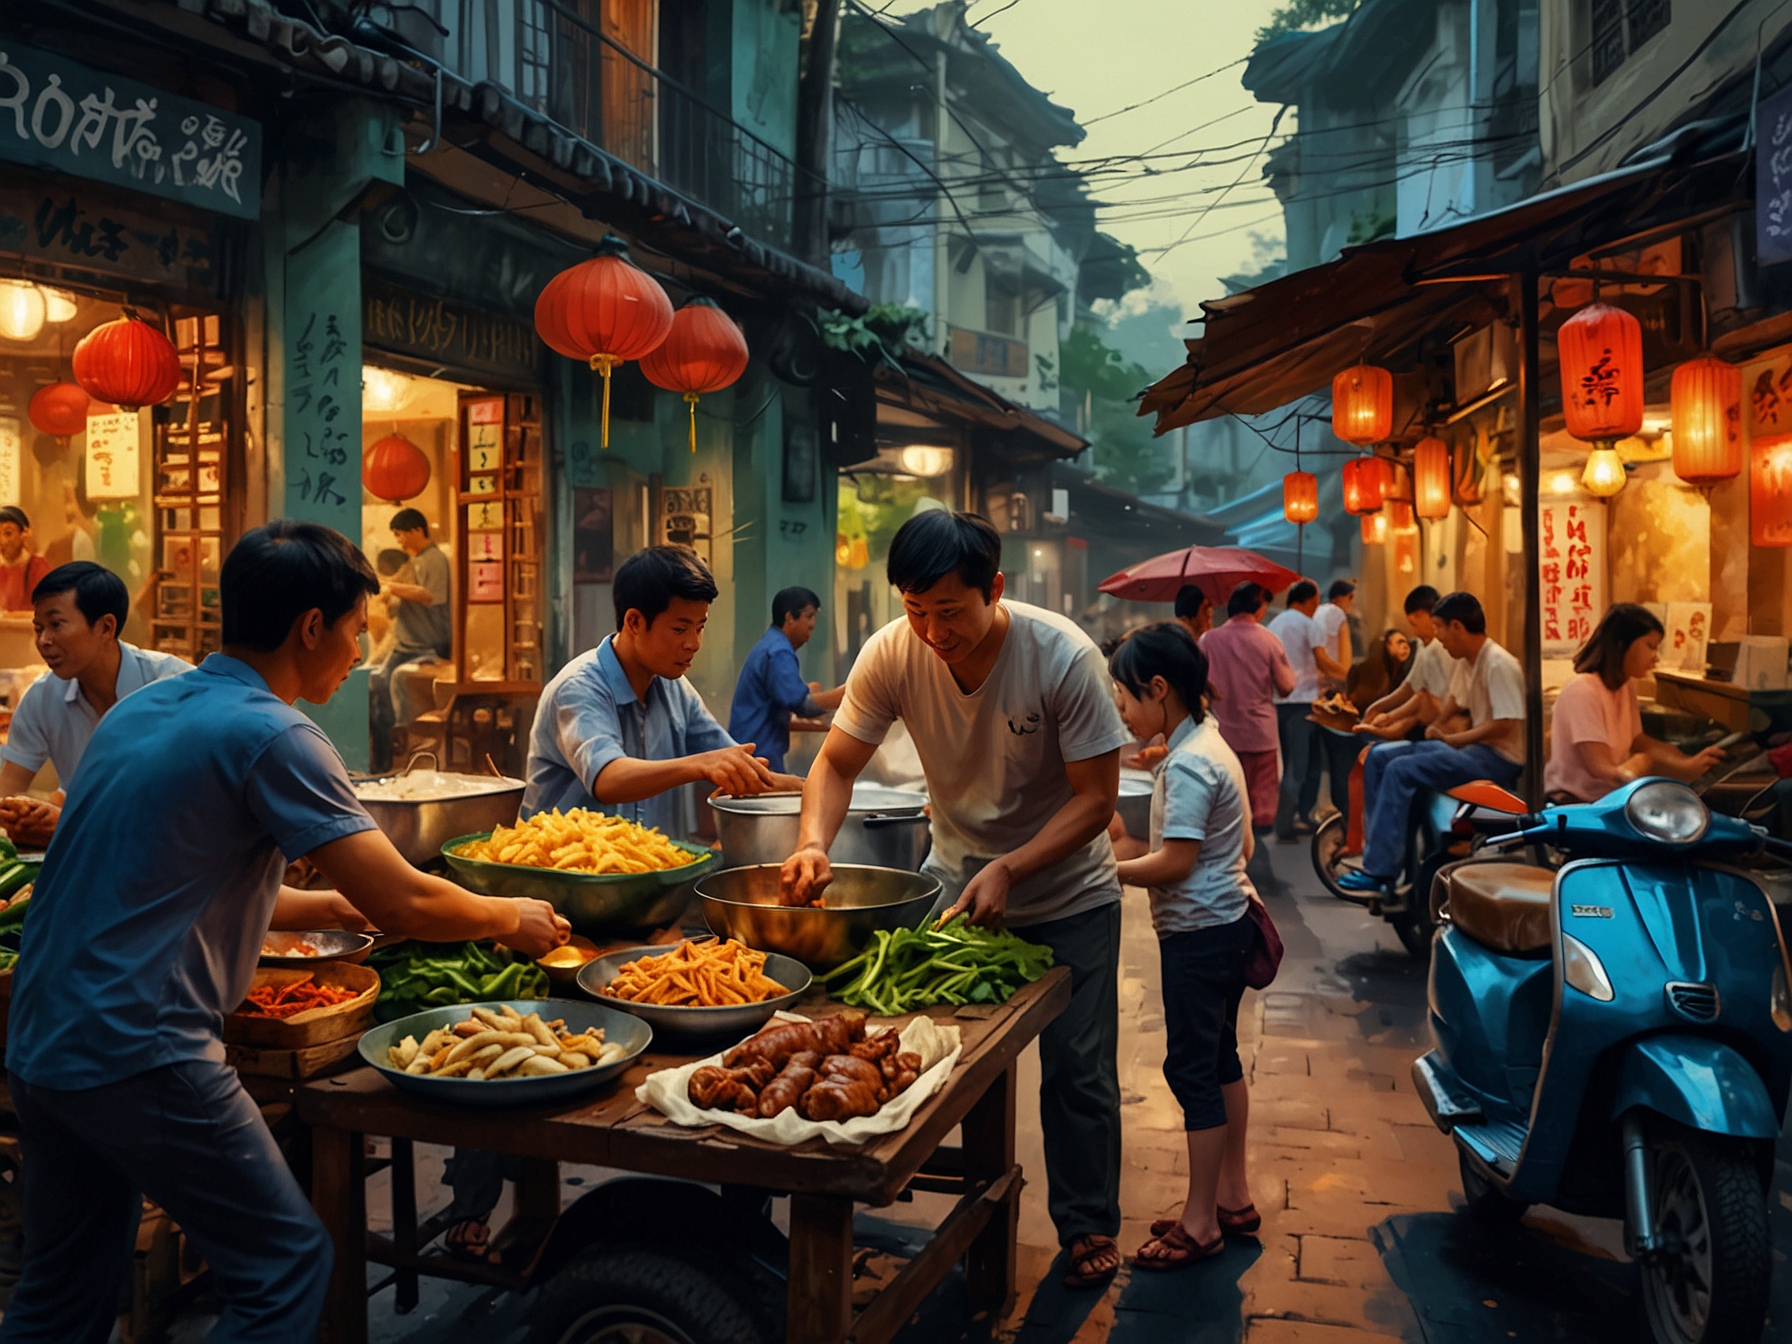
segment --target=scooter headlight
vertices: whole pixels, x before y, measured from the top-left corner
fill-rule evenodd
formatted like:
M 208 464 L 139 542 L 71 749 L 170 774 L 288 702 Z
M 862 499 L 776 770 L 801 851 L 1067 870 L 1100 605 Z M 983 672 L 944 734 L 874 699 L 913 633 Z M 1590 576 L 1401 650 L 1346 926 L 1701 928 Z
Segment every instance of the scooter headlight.
M 1616 995 L 1608 975 L 1599 958 L 1589 947 L 1570 935 L 1563 934 L 1562 939 L 1564 979 L 1568 985 L 1602 1002 L 1611 1002 Z
M 1646 838 L 1669 844 L 1691 844 L 1702 837 L 1710 822 L 1710 811 L 1696 793 L 1683 783 L 1659 780 L 1645 784 L 1634 791 L 1626 802 L 1625 815 L 1630 824 Z

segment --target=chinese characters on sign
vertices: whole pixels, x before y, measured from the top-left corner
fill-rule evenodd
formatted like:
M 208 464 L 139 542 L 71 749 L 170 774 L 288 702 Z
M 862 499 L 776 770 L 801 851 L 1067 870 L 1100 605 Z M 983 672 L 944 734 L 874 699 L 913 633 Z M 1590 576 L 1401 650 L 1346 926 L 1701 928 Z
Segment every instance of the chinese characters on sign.
M 1576 498 L 1541 501 L 1539 508 L 1540 580 L 1543 654 L 1547 657 L 1569 657 L 1585 642 L 1605 607 L 1605 507 Z
M 504 568 L 503 503 L 496 501 L 467 503 L 468 603 L 502 603 L 505 595 Z M 465 497 L 498 494 L 499 475 L 503 467 L 504 400 L 496 397 L 465 402 L 467 425 Z
M 314 309 L 305 313 L 291 351 L 288 374 L 288 491 L 309 508 L 309 516 L 327 522 L 334 511 L 360 505 L 359 452 L 350 463 L 351 430 L 358 432 L 359 350 L 352 355 L 338 314 Z
M 11 44 L 0 52 L 0 159 L 116 184 L 242 218 L 256 219 L 260 205 L 260 127 L 250 119 L 126 79 L 98 72 L 62 57 Z
M 1792 90 L 1784 90 L 1761 102 L 1756 115 L 1759 141 L 1756 153 L 1756 247 L 1758 264 L 1764 266 L 1792 260 Z
M 15 416 L 0 416 L 0 506 L 20 505 L 20 481 L 23 439 L 22 424 Z
M 140 492 L 140 416 L 138 412 L 125 412 L 109 408 L 103 412 L 91 414 L 87 417 L 85 463 L 86 494 L 90 500 L 135 499 Z

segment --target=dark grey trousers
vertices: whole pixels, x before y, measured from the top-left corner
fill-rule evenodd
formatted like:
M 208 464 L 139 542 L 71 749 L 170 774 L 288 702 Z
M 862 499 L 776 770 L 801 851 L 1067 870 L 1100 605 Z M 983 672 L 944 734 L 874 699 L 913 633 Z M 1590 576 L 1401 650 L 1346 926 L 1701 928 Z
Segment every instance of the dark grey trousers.
M 1071 968 L 1073 994 L 1069 1008 L 1046 1028 L 1040 1039 L 1041 1083 L 1040 1105 L 1050 1214 L 1062 1245 L 1088 1233 L 1113 1237 L 1120 1231 L 1121 1123 L 1117 1060 L 1118 1038 L 1118 966 L 1122 904 L 1117 902 L 1059 920 L 1018 928 L 1018 936 L 1052 948 L 1056 964 Z
M 222 1064 L 188 1062 L 156 1068 L 111 1085 L 71 1092 L 39 1088 L 10 1075 L 12 1096 L 21 1127 L 25 1245 L 22 1277 L 0 1324 L 0 1344 L 103 1344 L 113 1327 L 141 1212 L 139 1190 L 167 1210 L 197 1247 L 211 1269 L 225 1307 L 208 1344 L 308 1344 L 316 1339 L 333 1257 L 332 1245 L 235 1072 Z

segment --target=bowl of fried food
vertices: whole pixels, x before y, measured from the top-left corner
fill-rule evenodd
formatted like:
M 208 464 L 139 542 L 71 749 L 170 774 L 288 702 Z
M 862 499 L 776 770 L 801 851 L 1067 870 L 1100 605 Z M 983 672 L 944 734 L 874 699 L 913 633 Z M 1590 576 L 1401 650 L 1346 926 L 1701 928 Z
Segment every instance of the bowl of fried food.
M 444 844 L 441 852 L 462 885 L 487 895 L 537 898 L 548 902 L 569 920 L 575 932 L 597 937 L 666 926 L 681 917 L 696 879 L 715 868 L 719 857 L 711 850 L 667 838 L 661 832 L 600 812 L 577 808 L 563 814 L 556 809 L 490 832 L 457 837 Z
M 640 1019 L 597 1003 L 553 999 L 495 1002 L 434 1008 L 371 1029 L 358 1042 L 359 1055 L 403 1091 L 439 1101 L 478 1106 L 539 1104 L 593 1090 L 627 1069 L 652 1041 L 652 1028 Z
M 270 931 L 264 937 L 257 963 L 263 967 L 301 968 L 332 962 L 359 964 L 365 961 L 372 949 L 375 939 L 370 935 L 337 929 L 304 931 Z
M 801 962 L 787 956 L 754 951 L 736 940 L 688 939 L 674 946 L 631 948 L 590 961 L 579 973 L 578 984 L 585 992 L 649 1022 L 657 1033 L 695 1037 L 749 1031 L 765 1023 L 778 1011 L 795 1003 L 810 987 L 813 975 Z

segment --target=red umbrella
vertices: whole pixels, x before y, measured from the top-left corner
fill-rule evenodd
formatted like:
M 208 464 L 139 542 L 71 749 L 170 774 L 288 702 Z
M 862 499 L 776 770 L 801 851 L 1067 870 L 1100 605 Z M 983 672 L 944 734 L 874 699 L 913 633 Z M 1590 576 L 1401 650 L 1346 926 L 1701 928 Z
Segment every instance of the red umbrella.
M 1251 551 L 1243 549 L 1192 546 L 1148 559 L 1110 576 L 1099 585 L 1101 591 L 1124 599 L 1152 602 L 1171 602 L 1183 586 L 1193 584 L 1209 596 L 1217 606 L 1223 606 L 1237 585 L 1248 580 L 1260 584 L 1275 594 L 1297 582 L 1297 574 Z

